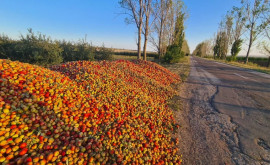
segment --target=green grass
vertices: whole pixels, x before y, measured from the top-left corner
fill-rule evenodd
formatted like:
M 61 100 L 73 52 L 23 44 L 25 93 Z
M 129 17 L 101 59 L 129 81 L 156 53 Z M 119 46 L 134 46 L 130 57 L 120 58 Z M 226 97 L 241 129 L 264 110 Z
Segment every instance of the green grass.
M 223 60 L 210 58 L 209 57 L 206 59 L 213 60 L 221 62 L 235 66 L 239 67 L 253 70 L 264 73 L 270 74 L 270 68 L 260 66 L 257 64 L 250 62 L 247 64 L 246 64 L 243 62 L 235 62 Z

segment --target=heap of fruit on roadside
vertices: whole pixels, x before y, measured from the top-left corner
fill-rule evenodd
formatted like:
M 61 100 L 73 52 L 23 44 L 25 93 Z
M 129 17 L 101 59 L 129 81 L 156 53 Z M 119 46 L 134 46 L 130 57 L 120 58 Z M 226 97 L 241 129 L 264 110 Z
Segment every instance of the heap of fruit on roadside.
M 101 164 L 181 164 L 181 159 L 177 152 L 176 141 L 171 139 L 171 132 L 176 126 L 174 122 L 172 111 L 168 108 L 166 101 L 173 96 L 174 92 L 170 85 L 179 81 L 179 77 L 160 66 L 151 62 L 139 61 L 88 62 L 84 61 L 72 62 L 55 66 L 47 69 L 33 65 L 5 60 L 0 60 L 0 163 L 7 164 Z

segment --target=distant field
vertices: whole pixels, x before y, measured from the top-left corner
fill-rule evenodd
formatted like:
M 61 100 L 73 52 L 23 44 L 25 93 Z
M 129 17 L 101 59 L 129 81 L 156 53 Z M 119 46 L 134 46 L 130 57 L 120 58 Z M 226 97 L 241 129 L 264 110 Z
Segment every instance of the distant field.
M 116 60 L 136 60 L 137 58 L 137 56 L 123 55 L 113 55 L 113 59 Z M 153 61 L 156 59 L 153 57 L 147 57 L 147 61 Z
M 120 56 L 124 56 L 128 58 L 128 56 L 135 56 L 135 60 L 137 57 L 137 51 L 135 50 L 119 49 L 112 49 L 113 53 L 116 55 Z M 152 57 L 154 59 L 158 59 L 158 53 L 150 51 L 147 52 L 147 57 Z M 132 58 L 134 57 L 130 58 L 130 59 L 134 59 Z M 143 57 L 143 54 L 142 55 Z

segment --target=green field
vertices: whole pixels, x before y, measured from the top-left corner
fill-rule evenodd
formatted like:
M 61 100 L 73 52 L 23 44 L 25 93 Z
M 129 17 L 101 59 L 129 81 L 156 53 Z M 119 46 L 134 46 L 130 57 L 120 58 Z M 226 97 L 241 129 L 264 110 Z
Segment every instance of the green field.
M 113 55 L 113 59 L 116 60 L 136 60 L 137 58 L 137 56 L 122 55 Z M 148 57 L 147 55 L 147 61 L 153 61 L 156 59 L 153 57 Z

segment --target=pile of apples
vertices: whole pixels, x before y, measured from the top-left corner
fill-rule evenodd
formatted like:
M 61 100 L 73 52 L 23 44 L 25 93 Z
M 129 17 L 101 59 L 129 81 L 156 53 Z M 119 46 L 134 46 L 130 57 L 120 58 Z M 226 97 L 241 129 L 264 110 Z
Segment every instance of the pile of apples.
M 174 121 L 172 112 L 168 107 L 166 101 L 176 93 L 170 85 L 180 81 L 179 77 L 166 69 L 154 63 L 142 61 L 125 61 L 121 60 L 110 62 L 105 61 L 99 62 L 78 61 L 54 66 L 48 69 L 33 65 L 7 60 L 0 60 L 0 163 L 5 164 L 110 164 L 181 164 L 181 159 L 176 146 L 177 140 L 173 140 L 171 134 L 174 129 L 178 127 Z

